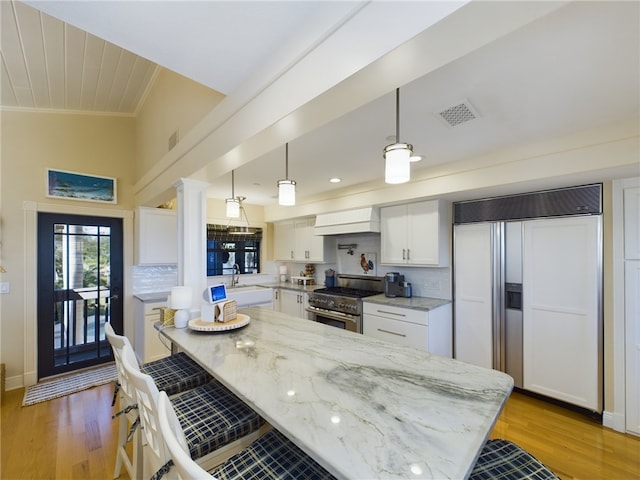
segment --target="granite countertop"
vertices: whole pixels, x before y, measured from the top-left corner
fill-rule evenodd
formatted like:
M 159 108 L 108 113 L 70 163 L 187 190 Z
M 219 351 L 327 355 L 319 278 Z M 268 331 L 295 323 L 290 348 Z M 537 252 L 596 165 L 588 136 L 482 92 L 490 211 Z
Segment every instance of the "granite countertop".
M 257 285 L 270 288 L 280 288 L 290 290 L 308 292 L 312 292 L 320 288 L 325 288 L 325 285 L 299 285 L 294 283 L 288 282 L 275 282 L 271 283 L 261 283 Z
M 250 316 L 250 323 L 239 329 L 220 333 L 196 332 L 189 329 L 164 328 L 160 332 L 206 369 L 240 398 L 339 479 L 393 479 L 464 478 L 468 476 L 513 386 L 512 378 L 501 372 L 465 363 L 262 308 L 245 308 L 242 313 Z
M 444 305 L 451 304 L 451 300 L 440 299 L 428 297 L 418 297 L 414 296 L 409 298 L 401 297 L 387 297 L 383 294 L 363 298 L 363 302 L 394 306 L 411 309 L 425 311 L 429 311 Z

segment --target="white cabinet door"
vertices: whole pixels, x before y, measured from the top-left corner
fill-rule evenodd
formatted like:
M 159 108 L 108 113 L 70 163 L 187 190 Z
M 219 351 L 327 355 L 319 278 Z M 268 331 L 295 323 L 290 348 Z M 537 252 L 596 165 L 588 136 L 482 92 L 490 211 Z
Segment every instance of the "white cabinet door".
M 161 264 L 177 264 L 177 212 L 173 210 L 143 207 L 137 207 L 135 218 L 135 244 L 136 264 L 142 265 Z
M 626 379 L 626 427 L 627 431 L 640 435 L 640 260 L 640 187 L 631 187 L 624 190 L 624 234 L 625 268 L 625 335 L 626 343 L 625 347 Z
M 626 427 L 627 431 L 640 435 L 640 261 L 633 261 L 627 260 L 625 264 L 625 291 L 626 347 Z
M 160 321 L 160 313 L 159 308 L 166 307 L 166 302 L 160 302 L 146 303 L 136 299 L 135 310 L 135 335 L 134 348 L 137 355 L 142 363 L 146 363 L 163 358 L 170 355 L 170 350 L 160 339 L 158 330 L 155 329 L 154 324 Z
M 454 301 L 455 359 L 487 368 L 493 368 L 493 332 L 492 301 L 492 260 L 491 225 L 487 223 L 479 224 L 455 225 L 454 238 L 454 282 L 455 288 Z
M 275 259 L 284 261 L 293 260 L 294 258 L 294 225 L 292 221 L 282 222 L 274 224 L 274 251 Z
M 311 261 L 324 261 L 324 236 L 318 236 L 314 235 L 315 218 L 305 218 L 294 221 L 294 232 L 295 242 L 294 257 L 296 260 Z
M 307 319 L 305 301 L 306 294 L 294 290 L 280 289 L 280 312 L 301 318 Z
M 381 263 L 396 265 L 402 265 L 406 263 L 406 252 L 407 210 L 406 205 L 398 205 L 396 206 L 384 207 L 380 209 L 381 225 Z
M 624 240 L 625 260 L 640 260 L 640 186 L 633 188 L 626 188 L 624 191 Z
M 438 266 L 449 266 L 449 229 L 448 202 L 436 200 L 380 208 L 381 222 L 381 263 L 395 265 Z
M 524 388 L 545 395 L 596 411 L 601 411 L 602 393 L 600 355 L 601 346 L 600 283 L 598 268 L 601 259 L 600 244 L 600 218 L 594 216 L 524 221 L 523 268 L 523 358 Z

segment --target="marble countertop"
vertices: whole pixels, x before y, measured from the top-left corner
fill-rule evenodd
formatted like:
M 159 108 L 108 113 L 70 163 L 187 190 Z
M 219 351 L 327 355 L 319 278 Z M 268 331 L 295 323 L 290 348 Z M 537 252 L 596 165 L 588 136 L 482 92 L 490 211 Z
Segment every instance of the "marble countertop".
M 439 299 L 428 297 L 412 297 L 408 298 L 402 297 L 387 297 L 383 294 L 363 298 L 363 302 L 387 305 L 425 311 L 429 311 L 444 305 L 451 304 L 450 300 Z
M 513 379 L 504 373 L 463 363 L 415 349 L 404 347 L 266 309 L 253 307 L 241 310 L 252 318 L 246 327 L 222 333 L 195 332 L 189 329 L 163 328 L 162 334 L 193 358 L 267 420 L 339 479 L 383 479 L 465 478 L 470 472 L 513 386 Z

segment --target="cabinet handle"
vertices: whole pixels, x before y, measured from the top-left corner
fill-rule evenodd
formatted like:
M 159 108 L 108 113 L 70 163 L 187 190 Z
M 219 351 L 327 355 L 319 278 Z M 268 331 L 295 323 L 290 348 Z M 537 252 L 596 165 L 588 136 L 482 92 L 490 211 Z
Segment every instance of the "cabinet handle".
M 407 260 L 410 260 L 410 249 L 407 249 Z
M 294 250 L 290 251 L 290 258 L 293 259 L 294 259 L 294 251 L 292 251 Z
M 406 250 L 404 249 L 402 249 L 402 259 L 405 260 L 406 260 L 406 258 L 405 254 Z
M 393 312 L 381 310 L 378 309 L 377 312 L 379 313 L 393 315 L 404 317 L 406 316 L 406 314 Z
M 390 334 L 402 337 L 406 337 L 406 335 L 395 332 L 390 331 L 383 329 L 378 328 L 377 330 L 381 332 Z

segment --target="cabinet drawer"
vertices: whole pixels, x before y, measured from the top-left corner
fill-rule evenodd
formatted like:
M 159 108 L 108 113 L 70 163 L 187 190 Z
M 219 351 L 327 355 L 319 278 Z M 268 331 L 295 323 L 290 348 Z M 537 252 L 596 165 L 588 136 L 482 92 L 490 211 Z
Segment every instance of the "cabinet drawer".
M 363 304 L 363 313 L 380 316 L 421 325 L 428 326 L 428 312 L 386 305 L 370 303 L 365 301 Z
M 371 315 L 364 314 L 363 321 L 363 333 L 364 335 L 376 338 L 400 345 L 412 347 L 428 351 L 428 326 Z

